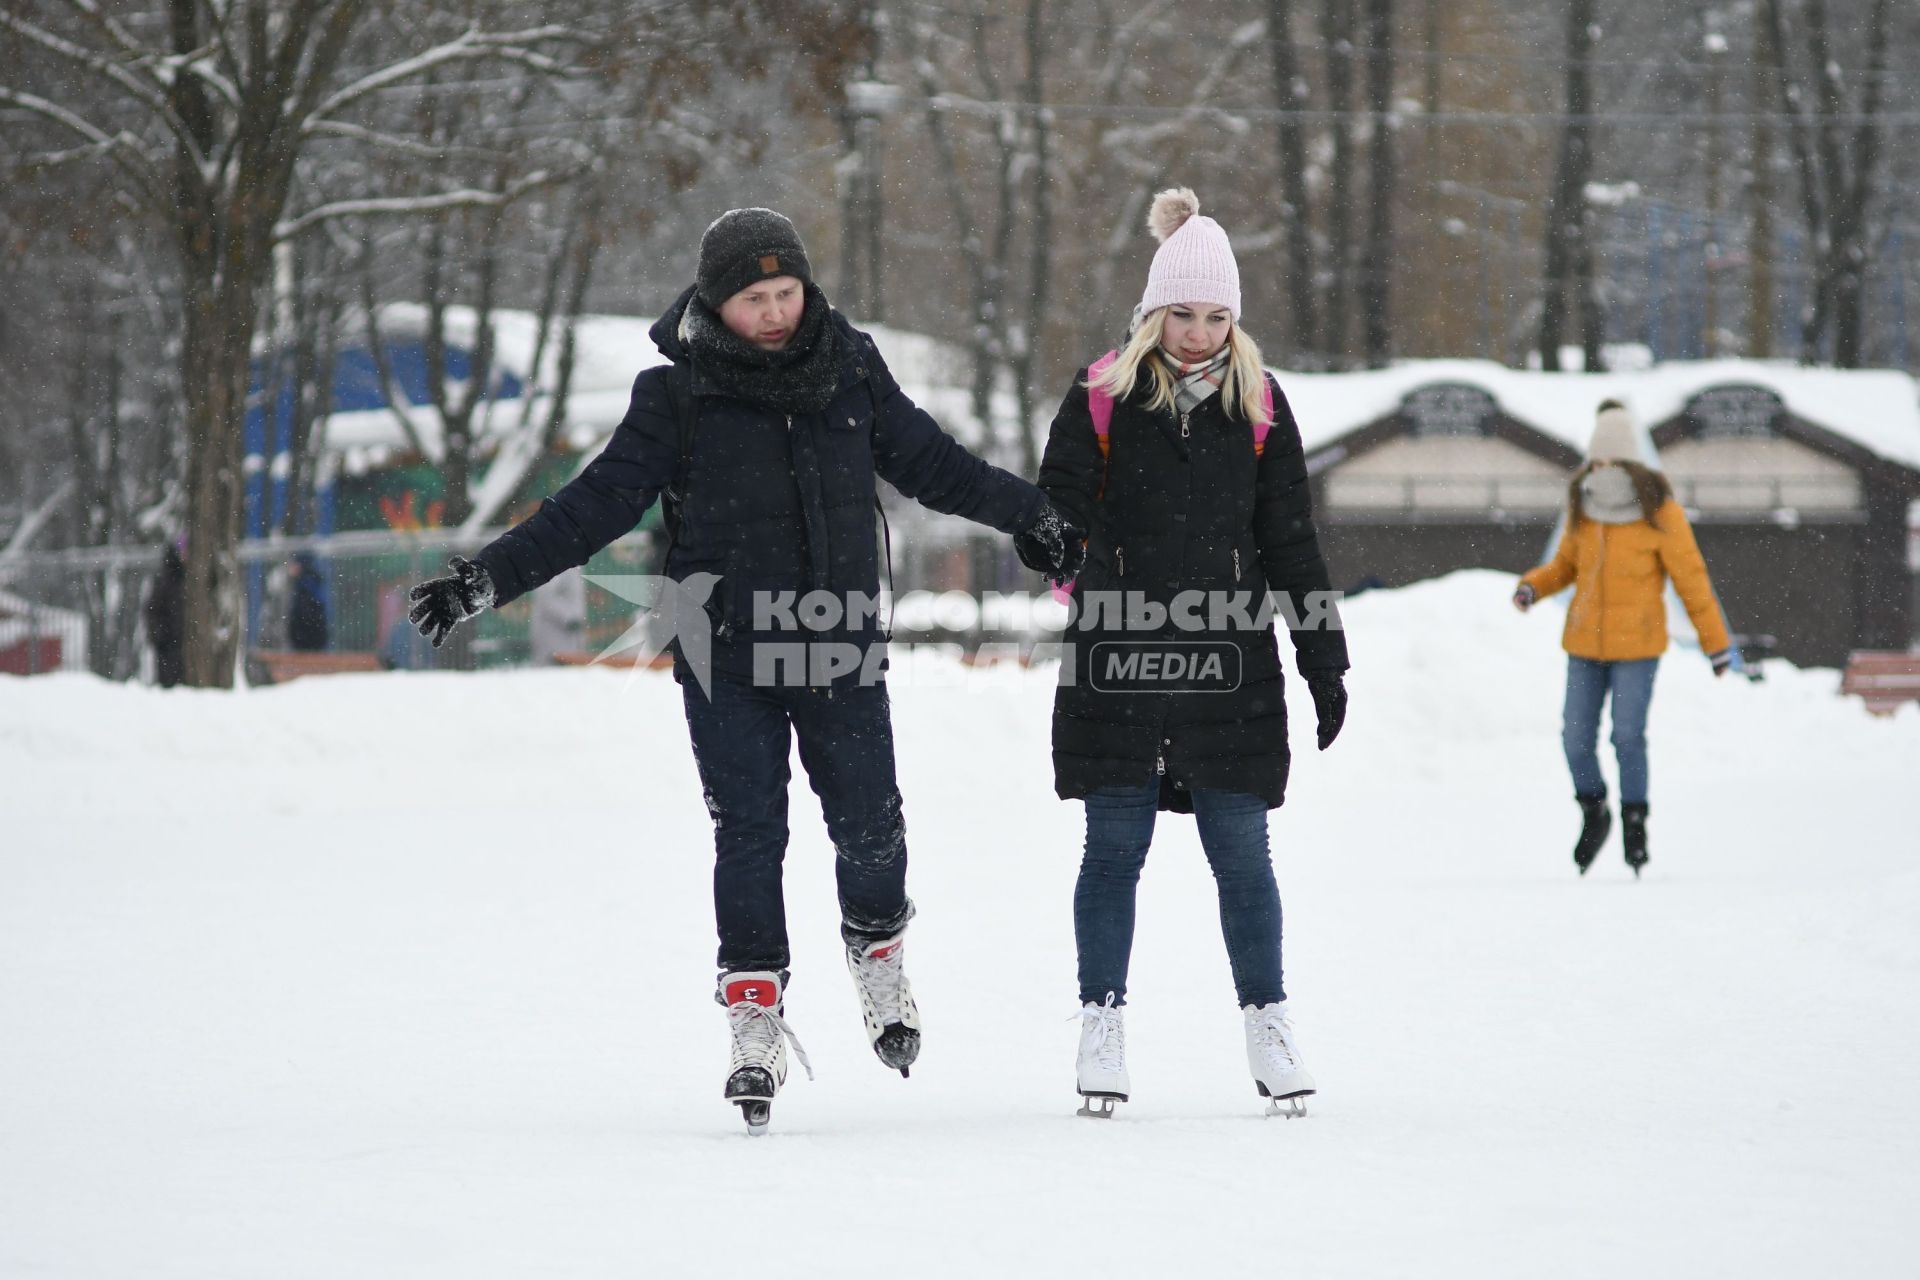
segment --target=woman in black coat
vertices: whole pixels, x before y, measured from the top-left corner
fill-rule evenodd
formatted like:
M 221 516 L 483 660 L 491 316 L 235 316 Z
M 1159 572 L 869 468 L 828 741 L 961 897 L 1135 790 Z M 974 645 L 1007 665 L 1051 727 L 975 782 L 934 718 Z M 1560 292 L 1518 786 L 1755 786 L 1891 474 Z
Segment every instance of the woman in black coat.
M 1052 425 L 1039 485 L 1072 523 L 1089 531 L 1086 567 L 1074 585 L 1076 613 L 1052 722 L 1056 791 L 1086 804 L 1088 838 L 1074 901 L 1082 1024 L 1078 1088 L 1090 1100 L 1128 1097 L 1122 1014 L 1137 883 L 1159 810 L 1193 812 L 1218 887 L 1220 911 L 1255 1081 L 1262 1096 L 1298 1099 L 1313 1092 L 1288 1020 L 1281 964 L 1281 909 L 1267 844 L 1267 811 L 1283 801 L 1289 758 L 1282 671 L 1272 618 L 1288 622 L 1299 669 L 1314 694 L 1321 750 L 1337 735 L 1344 714 L 1347 653 L 1314 528 L 1300 434 L 1253 341 L 1239 328 L 1240 282 L 1227 236 L 1184 188 L 1157 196 L 1150 224 L 1161 242 L 1127 344 L 1077 376 Z

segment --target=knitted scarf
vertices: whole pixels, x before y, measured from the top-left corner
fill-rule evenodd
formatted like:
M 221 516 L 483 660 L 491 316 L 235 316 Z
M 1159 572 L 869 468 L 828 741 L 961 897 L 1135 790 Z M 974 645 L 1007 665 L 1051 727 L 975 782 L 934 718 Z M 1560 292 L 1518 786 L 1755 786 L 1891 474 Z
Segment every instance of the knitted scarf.
M 1196 363 L 1185 363 L 1168 354 L 1162 347 L 1155 353 L 1175 380 L 1175 408 L 1182 414 L 1190 413 L 1218 391 L 1226 378 L 1231 356 L 1231 346 L 1224 346 L 1212 358 Z
M 1623 466 L 1596 467 L 1580 481 L 1581 510 L 1587 516 L 1602 524 L 1629 524 L 1644 519 L 1644 513 L 1631 476 Z
M 820 412 L 831 401 L 839 386 L 843 351 L 839 328 L 830 322 L 830 305 L 816 285 L 806 284 L 805 307 L 799 326 L 785 349 L 766 352 L 734 333 L 697 295 L 688 297 L 678 334 L 691 350 L 702 372 L 727 395 L 783 414 Z

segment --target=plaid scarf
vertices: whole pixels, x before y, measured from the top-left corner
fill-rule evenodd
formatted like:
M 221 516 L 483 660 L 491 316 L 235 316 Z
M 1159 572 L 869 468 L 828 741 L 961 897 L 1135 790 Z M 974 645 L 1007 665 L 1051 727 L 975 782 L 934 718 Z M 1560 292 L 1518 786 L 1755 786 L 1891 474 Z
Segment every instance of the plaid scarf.
M 1231 355 L 1231 346 L 1224 347 L 1208 360 L 1192 364 L 1181 362 L 1159 348 L 1156 353 L 1175 380 L 1175 403 L 1177 411 L 1183 414 L 1191 412 L 1220 390 L 1227 376 Z

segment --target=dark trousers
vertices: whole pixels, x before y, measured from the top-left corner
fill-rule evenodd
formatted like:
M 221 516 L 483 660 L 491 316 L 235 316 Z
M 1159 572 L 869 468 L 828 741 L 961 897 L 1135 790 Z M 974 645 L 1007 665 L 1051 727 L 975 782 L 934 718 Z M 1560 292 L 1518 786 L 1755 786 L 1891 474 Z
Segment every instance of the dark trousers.
M 1100 789 L 1086 796 L 1087 832 L 1085 851 L 1073 901 L 1081 1003 L 1101 1004 L 1111 995 L 1124 1006 L 1138 882 L 1157 818 L 1158 784 L 1151 782 L 1138 787 Z M 1222 930 L 1240 1005 L 1263 1005 L 1285 1000 L 1281 954 L 1282 910 L 1269 854 L 1266 803 L 1253 795 L 1201 789 L 1191 793 L 1200 837 L 1216 882 Z
M 721 971 L 785 970 L 791 962 L 781 882 L 787 843 L 790 734 L 797 736 L 799 754 L 834 846 L 843 935 L 849 942 L 882 939 L 900 931 L 914 913 L 904 888 L 907 857 L 901 798 L 896 783 L 889 700 L 884 683 L 846 688 L 762 687 L 716 674 L 708 697 L 691 679 L 683 683 L 683 696 L 695 759 L 715 831 L 714 895 Z

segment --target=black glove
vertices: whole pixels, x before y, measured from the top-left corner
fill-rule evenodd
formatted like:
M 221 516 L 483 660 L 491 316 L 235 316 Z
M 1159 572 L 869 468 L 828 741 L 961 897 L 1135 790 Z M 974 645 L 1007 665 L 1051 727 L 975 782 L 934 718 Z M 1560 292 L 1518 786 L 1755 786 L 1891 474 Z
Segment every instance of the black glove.
M 412 588 L 409 594 L 412 605 L 408 620 L 437 650 L 458 623 L 473 617 L 494 603 L 495 586 L 484 568 L 456 554 L 448 561 L 455 574 L 429 580 Z
M 1319 750 L 1325 751 L 1338 736 L 1344 721 L 1348 700 L 1342 671 L 1322 671 L 1309 674 L 1305 677 L 1314 701 L 1317 718 L 1317 741 Z
M 1085 531 L 1077 527 L 1049 501 L 1032 524 L 1013 537 L 1015 550 L 1023 565 L 1057 583 L 1063 583 L 1076 575 L 1085 564 Z
M 1723 677 L 1733 664 L 1735 655 L 1734 650 L 1730 647 L 1708 656 L 1715 677 Z
M 1525 613 L 1537 600 L 1537 593 L 1534 587 L 1530 584 L 1523 582 L 1518 585 L 1513 594 L 1512 600 L 1516 608 Z

